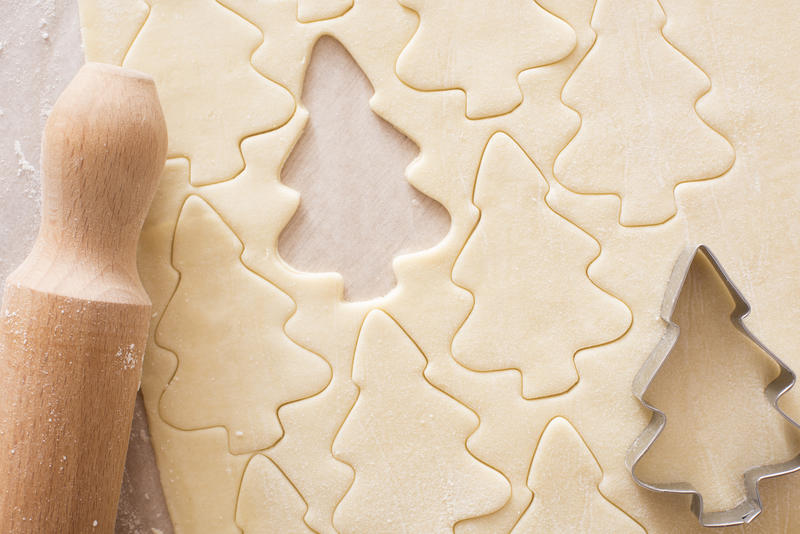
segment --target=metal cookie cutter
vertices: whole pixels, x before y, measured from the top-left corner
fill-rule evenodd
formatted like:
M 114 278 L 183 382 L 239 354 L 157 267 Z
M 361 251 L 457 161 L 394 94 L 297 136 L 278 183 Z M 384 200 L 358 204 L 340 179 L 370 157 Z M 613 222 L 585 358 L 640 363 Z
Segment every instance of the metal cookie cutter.
M 642 487 L 656 492 L 692 495 L 691 509 L 698 518 L 701 525 L 707 527 L 719 527 L 749 523 L 763 510 L 757 485 L 761 480 L 794 472 L 800 469 L 800 454 L 786 462 L 770 465 L 753 467 L 744 473 L 746 499 L 734 508 L 722 511 L 704 512 L 702 495 L 691 484 L 682 482 L 657 485 L 645 482 L 637 477 L 635 470 L 639 461 L 655 441 L 666 425 L 666 415 L 643 399 L 655 376 L 670 354 L 679 336 L 680 328 L 672 319 L 674 309 L 696 255 L 703 253 L 724 283 L 735 302 L 735 308 L 731 315 L 731 320 L 734 326 L 777 363 L 780 369 L 779 376 L 766 387 L 765 394 L 771 405 L 794 426 L 800 428 L 799 424 L 786 415 L 778 405 L 779 398 L 795 384 L 796 374 L 759 341 L 741 321 L 750 313 L 750 306 L 726 273 L 716 258 L 706 246 L 700 245 L 688 249 L 681 255 L 673 270 L 662 305 L 661 316 L 667 324 L 667 330 L 636 376 L 633 383 L 633 393 L 645 407 L 653 412 L 650 422 L 630 447 L 626 460 L 626 464 L 635 482 Z

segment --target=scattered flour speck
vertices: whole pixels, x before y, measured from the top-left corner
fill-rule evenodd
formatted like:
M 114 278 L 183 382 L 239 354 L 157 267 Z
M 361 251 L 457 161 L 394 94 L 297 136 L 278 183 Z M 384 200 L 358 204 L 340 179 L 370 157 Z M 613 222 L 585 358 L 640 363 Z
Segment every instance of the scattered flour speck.
M 34 174 L 36 170 L 34 166 L 28 161 L 23 152 L 21 144 L 19 140 L 15 140 L 14 145 L 15 153 L 17 157 L 18 163 L 18 167 L 17 176 L 30 175 Z
M 135 344 L 131 344 L 126 347 L 120 347 L 115 356 L 123 360 L 123 369 L 127 370 L 135 368 L 137 360 L 136 357 L 136 351 Z
M 19 140 L 15 140 L 14 144 L 14 148 L 17 159 L 17 177 L 23 180 L 23 194 L 40 206 L 41 203 L 41 186 L 37 176 L 36 169 L 26 157 L 23 151 L 22 146 Z

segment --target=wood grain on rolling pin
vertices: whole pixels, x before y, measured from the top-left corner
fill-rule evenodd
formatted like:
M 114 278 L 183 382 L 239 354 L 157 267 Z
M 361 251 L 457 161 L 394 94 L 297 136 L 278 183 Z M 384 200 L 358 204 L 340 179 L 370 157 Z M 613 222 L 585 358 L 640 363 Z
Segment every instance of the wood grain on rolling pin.
M 137 238 L 160 175 L 166 151 L 166 128 L 153 81 L 149 77 L 103 64 L 86 64 L 57 101 L 44 131 L 42 157 L 43 197 L 41 226 L 31 254 L 7 279 L 0 328 L 0 532 L 112 532 L 150 311 L 150 302 L 138 278 L 135 259 Z

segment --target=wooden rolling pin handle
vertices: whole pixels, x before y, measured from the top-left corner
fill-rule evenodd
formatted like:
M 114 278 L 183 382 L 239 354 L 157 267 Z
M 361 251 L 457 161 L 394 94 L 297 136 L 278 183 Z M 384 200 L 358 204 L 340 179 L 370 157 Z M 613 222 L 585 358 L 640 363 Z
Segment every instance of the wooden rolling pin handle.
M 0 533 L 113 533 L 133 410 L 150 316 L 150 302 L 139 280 L 135 260 L 138 237 L 164 164 L 167 143 L 166 126 L 152 78 L 118 67 L 91 63 L 84 66 L 56 102 L 45 128 L 42 150 L 43 203 L 41 227 L 31 254 L 7 280 L 0 318 Z

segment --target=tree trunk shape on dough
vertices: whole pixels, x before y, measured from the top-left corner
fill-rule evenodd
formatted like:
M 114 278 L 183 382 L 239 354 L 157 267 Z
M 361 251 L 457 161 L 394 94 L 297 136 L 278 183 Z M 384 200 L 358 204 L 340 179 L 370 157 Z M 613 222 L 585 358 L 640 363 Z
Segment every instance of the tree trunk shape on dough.
M 645 534 L 644 529 L 629 516 L 600 493 L 599 485 L 603 477 L 601 468 L 580 435 L 566 419 L 558 416 L 547 425 L 538 444 L 529 473 L 528 486 L 534 494 L 533 501 L 512 530 L 510 534 L 556 533 L 585 534 Z
M 462 89 L 466 95 L 466 116 L 474 120 L 511 112 L 523 99 L 517 76 L 524 70 L 553 63 L 569 55 L 575 46 L 577 35 L 567 23 L 550 13 L 533 0 L 509 0 L 488 3 L 484 0 L 400 0 L 401 4 L 419 13 L 420 23 L 418 30 L 397 60 L 397 74 L 404 82 L 417 89 L 426 90 Z
M 166 309 L 156 335 L 156 342 L 175 353 L 178 361 L 177 370 L 161 398 L 161 413 L 166 421 L 180 428 L 191 429 L 224 426 L 228 432 L 230 451 L 235 454 L 264 449 L 274 444 L 284 433 L 276 413 L 283 404 L 311 396 L 323 390 L 331 377 L 330 367 L 321 357 L 299 346 L 286 336 L 283 327 L 295 308 L 291 298 L 269 282 L 244 266 L 240 259 L 243 247 L 238 238 L 207 203 L 193 195 L 185 203 L 178 222 L 173 248 L 173 263 L 181 275 L 178 287 Z
M 466 440 L 478 425 L 478 418 L 464 406 L 429 383 L 423 373 L 427 363 L 425 356 L 394 320 L 383 312 L 375 310 L 368 315 L 362 327 L 355 353 L 353 379 L 360 389 L 359 397 L 334 442 L 333 455 L 352 466 L 355 472 L 353 484 L 335 511 L 334 524 L 340 534 L 423 532 L 427 534 L 452 534 L 454 524 L 460 520 L 493 512 L 504 504 L 510 495 L 510 487 L 502 475 L 475 459 L 466 448 Z
M 341 16 L 353 7 L 353 0 L 298 0 L 297 5 L 297 18 L 299 22 L 308 23 L 325 20 Z
M 500 133 L 490 139 L 479 168 L 473 201 L 481 211 L 480 220 L 456 262 L 453 273 L 454 281 L 474 294 L 473 310 L 453 340 L 452 354 L 463 366 L 480 371 L 518 369 L 522 376 L 522 394 L 527 399 L 563 393 L 578 381 L 573 355 L 579 350 L 614 340 L 625 332 L 630 321 L 630 314 L 623 303 L 602 290 L 587 275 L 587 267 L 599 254 L 598 244 L 578 227 L 552 210 L 545 201 L 548 185 L 536 166 L 510 136 Z
M 657 0 L 630 2 L 598 0 L 592 20 L 598 39 L 563 88 L 563 101 L 581 115 L 581 125 L 576 135 L 558 156 L 554 169 L 556 178 L 567 187 L 579 193 L 594 194 L 613 194 L 620 197 L 620 223 L 627 226 L 659 224 L 676 214 L 674 190 L 679 183 L 715 178 L 726 172 L 732 165 L 734 157 L 733 149 L 726 139 L 702 120 L 695 110 L 695 102 L 710 90 L 710 81 L 701 69 L 671 45 L 662 32 L 666 17 Z

